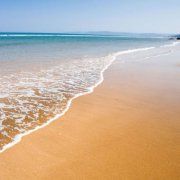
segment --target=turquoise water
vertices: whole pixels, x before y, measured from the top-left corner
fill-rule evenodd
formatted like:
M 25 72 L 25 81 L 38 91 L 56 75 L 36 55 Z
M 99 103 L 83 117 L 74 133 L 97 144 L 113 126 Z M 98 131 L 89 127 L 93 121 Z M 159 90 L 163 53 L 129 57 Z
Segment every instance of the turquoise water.
M 112 36 L 92 35 L 78 34 L 80 35 L 72 34 L 47 34 L 13 33 L 0 33 L 0 61 L 6 70 L 0 72 L 3 74 L 8 73 L 14 70 L 19 70 L 19 68 L 26 68 L 26 66 L 33 65 L 40 68 L 45 65 L 50 65 L 47 63 L 54 63 L 62 61 L 70 61 L 73 59 L 79 59 L 89 57 L 99 57 L 108 55 L 109 53 L 113 53 L 118 51 L 136 48 L 152 46 L 156 46 L 167 41 L 167 38 L 150 36 L 149 38 L 143 36 L 141 37 L 133 35 L 129 37 L 127 36 Z M 15 69 L 14 65 L 19 66 Z M 13 69 L 10 67 L 13 66 Z
M 0 33 L 0 151 L 8 147 L 19 140 L 25 134 L 41 127 L 60 116 L 68 109 L 72 100 L 80 95 L 91 92 L 95 86 L 102 82 L 102 73 L 115 59 L 119 55 L 123 53 L 135 53 L 138 51 L 148 50 L 147 47 L 158 47 L 169 42 L 167 36 L 148 36 L 131 34 L 113 35 L 77 34 L 45 34 L 41 33 L 37 34 L 29 33 Z

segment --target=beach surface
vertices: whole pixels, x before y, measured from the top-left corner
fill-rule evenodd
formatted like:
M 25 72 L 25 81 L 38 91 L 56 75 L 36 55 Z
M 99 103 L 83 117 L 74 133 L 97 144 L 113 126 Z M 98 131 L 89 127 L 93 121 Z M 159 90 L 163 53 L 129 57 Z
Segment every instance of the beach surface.
M 179 171 L 180 165 L 180 135 L 179 131 L 180 123 L 180 60 L 180 54 L 177 47 L 175 52 L 164 56 L 158 56 L 144 59 L 142 56 L 133 61 L 130 57 L 125 63 L 122 58 L 118 58 L 104 74 L 105 79 L 103 83 L 95 89 L 93 93 L 80 97 L 73 101 L 72 105 L 68 112 L 61 118 L 53 122 L 49 125 L 24 137 L 20 143 L 0 154 L 0 180 L 8 180 L 15 179 L 20 180 L 35 179 L 62 179 L 104 179 L 142 180 L 163 179 L 179 179 L 180 175 Z

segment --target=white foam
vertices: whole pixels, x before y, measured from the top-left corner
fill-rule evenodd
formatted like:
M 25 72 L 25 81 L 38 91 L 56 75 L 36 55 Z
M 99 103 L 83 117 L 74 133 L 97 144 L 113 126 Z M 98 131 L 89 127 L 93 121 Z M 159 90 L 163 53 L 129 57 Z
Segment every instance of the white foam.
M 169 55 L 174 51 L 171 50 L 164 52 L 153 55 L 147 56 L 143 59 L 157 58 L 163 56 L 168 56 Z
M 161 47 L 173 47 L 179 44 L 180 44 L 180 42 L 172 42 L 174 43 L 162 45 Z
M 7 149 L 11 147 L 21 141 L 22 137 L 31 133 L 37 130 L 46 126 L 50 123 L 64 115 L 67 112 L 71 105 L 73 100 L 80 96 L 87 94 L 92 93 L 97 86 L 102 83 L 104 79 L 103 75 L 104 71 L 108 68 L 117 57 L 121 55 L 132 53 L 154 49 L 154 47 L 149 47 L 147 48 L 142 48 L 134 49 L 123 51 L 118 52 L 113 54 L 108 55 L 106 58 L 108 58 L 108 62 L 100 72 L 100 79 L 95 84 L 93 80 L 92 83 L 95 85 L 91 85 L 87 90 L 88 91 L 82 92 L 81 92 L 75 95 L 68 101 L 66 106 L 64 110 L 59 114 L 58 114 L 54 117 L 50 119 L 45 123 L 39 126 L 36 126 L 33 130 L 29 130 L 25 132 L 23 131 L 25 130 L 21 130 L 22 132 L 22 133 L 15 136 L 13 141 L 11 143 L 4 145 L 0 152 L 4 152 Z M 21 120 L 22 119 L 19 119 L 19 123 Z M 72 83 L 74 82 L 69 82 Z M 80 76 L 79 78 L 81 78 Z
M 150 36 L 148 37 L 144 36 L 122 35 L 114 35 L 108 34 L 110 35 L 96 34 L 39 34 L 33 33 L 35 34 L 0 34 L 0 37 L 102 37 L 102 38 L 104 37 L 109 38 L 107 37 L 114 38 L 131 38 L 129 37 L 133 38 L 144 39 L 144 38 L 151 39 L 166 39 L 166 37 L 162 36 L 154 36 L 150 37 Z
M 0 98 L 2 98 L 0 99 L 8 97 L 8 94 L 0 94 Z
M 6 105 L 4 103 L 0 103 L 0 108 L 2 108 Z

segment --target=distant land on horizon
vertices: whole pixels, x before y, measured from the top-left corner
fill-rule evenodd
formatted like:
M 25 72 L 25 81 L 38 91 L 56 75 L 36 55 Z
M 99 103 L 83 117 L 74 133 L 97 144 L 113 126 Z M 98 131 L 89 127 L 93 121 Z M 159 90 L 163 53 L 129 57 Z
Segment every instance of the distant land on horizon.
M 63 34 L 61 35 L 65 34 L 84 35 L 84 34 L 89 35 L 109 35 L 116 36 L 121 35 L 122 37 L 122 35 L 126 36 L 131 35 L 148 36 L 169 36 L 167 37 L 172 36 L 179 36 L 179 34 L 175 33 L 141 33 L 125 32 L 121 32 L 105 31 L 75 31 L 69 32 L 71 31 L 63 32 L 6 32 L 2 31 L 2 33 L 0 30 L 0 34 L 24 34 L 22 33 L 29 34 Z

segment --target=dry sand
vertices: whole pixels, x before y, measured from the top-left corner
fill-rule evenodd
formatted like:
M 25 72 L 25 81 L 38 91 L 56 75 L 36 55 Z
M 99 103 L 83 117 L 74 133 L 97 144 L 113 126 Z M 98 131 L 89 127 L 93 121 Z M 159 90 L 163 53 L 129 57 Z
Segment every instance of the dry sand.
M 179 152 L 180 148 L 179 134 L 180 108 L 180 81 L 178 81 L 180 74 L 180 69 L 177 65 L 179 60 L 169 61 L 175 59 L 175 55 L 170 55 L 163 58 L 157 58 L 134 62 L 130 61 L 124 64 L 118 59 L 105 73 L 105 80 L 100 86 L 95 89 L 94 93 L 76 99 L 69 110 L 64 117 L 52 123 L 48 126 L 29 135 L 23 138 L 21 142 L 6 151 L 0 155 L 0 180 L 42 179 L 44 180 L 65 179 L 69 180 L 74 179 L 100 179 L 104 180 L 109 179 L 136 180 L 156 180 L 160 179 L 165 180 L 174 180 L 180 178 L 179 170 L 180 166 Z

